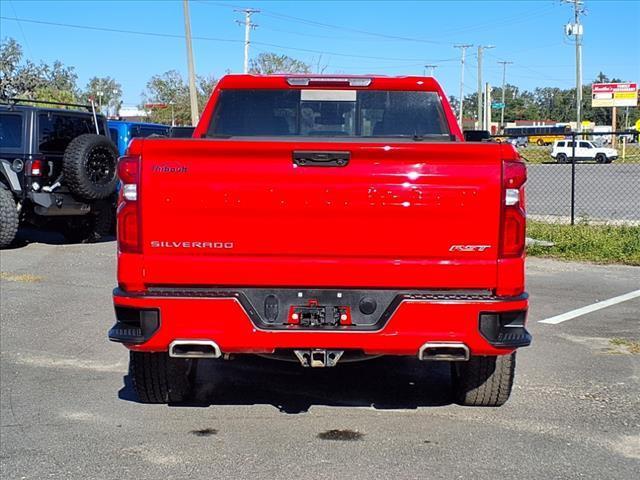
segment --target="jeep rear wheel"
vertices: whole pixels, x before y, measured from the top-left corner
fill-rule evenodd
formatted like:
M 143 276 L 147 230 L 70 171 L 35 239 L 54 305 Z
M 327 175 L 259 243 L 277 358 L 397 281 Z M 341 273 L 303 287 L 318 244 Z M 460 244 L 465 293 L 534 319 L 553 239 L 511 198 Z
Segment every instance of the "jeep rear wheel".
M 71 141 L 64 153 L 63 162 L 64 182 L 73 193 L 86 200 L 93 200 L 104 199 L 115 192 L 117 181 L 116 167 L 118 155 L 115 145 L 105 136 L 93 134 L 83 134 Z
M 516 359 L 516 352 L 509 355 L 495 356 L 472 356 L 469 361 L 452 363 L 452 376 L 454 393 L 457 404 L 468 406 L 487 406 L 494 407 L 503 405 L 508 399 L 510 395 L 514 379 Z
M 13 241 L 17 232 L 19 224 L 19 218 L 17 208 L 12 193 L 0 184 L 0 248 L 4 248 L 10 245 Z
M 167 403 L 180 402 L 187 398 L 191 390 L 191 374 L 195 366 L 195 360 L 180 359 L 169 357 L 166 352 L 136 352 L 130 351 L 129 371 L 130 377 L 139 400 L 144 403 Z

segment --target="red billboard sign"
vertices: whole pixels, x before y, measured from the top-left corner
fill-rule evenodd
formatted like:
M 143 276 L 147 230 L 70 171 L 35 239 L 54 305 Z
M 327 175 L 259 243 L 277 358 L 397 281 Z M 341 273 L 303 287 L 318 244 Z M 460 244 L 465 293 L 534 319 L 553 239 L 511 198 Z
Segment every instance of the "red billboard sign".
M 636 106 L 638 98 L 638 91 L 636 83 L 596 83 L 592 85 L 592 107 L 632 106 Z

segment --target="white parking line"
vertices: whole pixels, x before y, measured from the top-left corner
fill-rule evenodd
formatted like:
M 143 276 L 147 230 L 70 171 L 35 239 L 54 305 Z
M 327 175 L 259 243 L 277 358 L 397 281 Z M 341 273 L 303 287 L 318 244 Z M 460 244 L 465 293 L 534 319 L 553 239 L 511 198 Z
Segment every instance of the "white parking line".
M 589 313 L 629 300 L 640 297 L 640 290 L 636 290 L 631 292 L 583 307 L 555 316 L 539 321 L 539 323 L 550 324 L 558 324 L 563 322 Z

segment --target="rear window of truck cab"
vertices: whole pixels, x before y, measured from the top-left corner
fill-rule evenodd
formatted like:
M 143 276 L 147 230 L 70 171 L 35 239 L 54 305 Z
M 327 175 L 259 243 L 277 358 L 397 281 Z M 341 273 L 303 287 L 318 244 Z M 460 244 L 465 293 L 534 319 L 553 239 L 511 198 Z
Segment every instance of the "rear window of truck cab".
M 450 131 L 439 96 L 436 92 L 410 91 L 304 89 L 300 90 L 259 90 L 229 89 L 220 92 L 206 137 L 284 136 L 317 137 L 394 137 L 450 139 Z

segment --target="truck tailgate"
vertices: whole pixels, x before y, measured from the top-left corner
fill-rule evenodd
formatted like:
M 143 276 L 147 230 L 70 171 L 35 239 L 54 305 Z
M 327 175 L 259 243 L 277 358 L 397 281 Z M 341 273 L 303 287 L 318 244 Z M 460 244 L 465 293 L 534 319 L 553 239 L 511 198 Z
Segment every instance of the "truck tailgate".
M 501 170 L 500 145 L 420 142 L 368 143 L 211 140 L 144 140 L 141 169 L 142 232 L 145 285 L 287 286 L 437 288 L 495 288 L 501 197 Z M 343 166 L 298 166 L 292 156 L 297 152 L 349 152 L 349 162 Z

